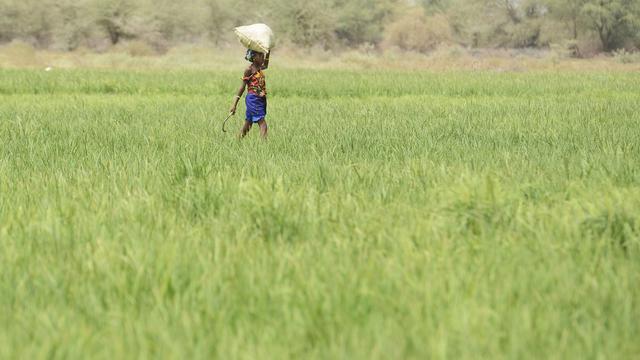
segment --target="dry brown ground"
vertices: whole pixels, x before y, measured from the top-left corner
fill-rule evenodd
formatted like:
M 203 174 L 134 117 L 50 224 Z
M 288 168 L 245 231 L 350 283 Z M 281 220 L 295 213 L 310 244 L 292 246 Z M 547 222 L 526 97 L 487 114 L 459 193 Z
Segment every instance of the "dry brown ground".
M 429 54 L 412 53 L 393 51 L 377 52 L 373 50 L 346 51 L 337 53 L 315 49 L 309 50 L 301 50 L 290 47 L 273 50 L 272 65 L 279 68 L 340 69 L 379 69 L 421 71 L 477 70 L 507 72 L 542 71 L 551 70 L 574 71 L 640 71 L 640 54 L 632 54 L 625 57 L 604 55 L 588 59 L 573 59 L 555 51 L 503 50 L 469 50 L 457 47 L 443 47 Z M 80 50 L 72 52 L 60 52 L 37 50 L 25 44 L 16 43 L 0 46 L 0 68 L 40 68 L 44 69 L 75 68 L 154 69 L 236 69 L 243 64 L 243 49 L 239 46 L 216 49 L 204 46 L 185 45 L 176 47 L 161 55 L 155 54 L 147 46 L 133 42 L 117 47 L 106 53 L 97 53 L 86 50 Z

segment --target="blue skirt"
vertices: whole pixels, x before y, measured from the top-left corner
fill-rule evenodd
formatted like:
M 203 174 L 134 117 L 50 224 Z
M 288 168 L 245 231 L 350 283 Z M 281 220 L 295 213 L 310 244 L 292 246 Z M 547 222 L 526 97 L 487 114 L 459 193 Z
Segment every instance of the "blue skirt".
M 248 93 L 245 99 L 246 107 L 246 121 L 257 122 L 265 118 L 267 113 L 267 101 L 266 97 L 261 97 L 256 95 L 252 93 Z

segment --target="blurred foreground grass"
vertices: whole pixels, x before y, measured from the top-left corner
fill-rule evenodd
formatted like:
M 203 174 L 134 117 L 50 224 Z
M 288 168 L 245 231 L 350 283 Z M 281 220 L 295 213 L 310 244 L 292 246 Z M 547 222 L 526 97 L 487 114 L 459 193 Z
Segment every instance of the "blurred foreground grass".
M 547 72 L 534 74 L 373 72 L 373 71 L 268 70 L 270 140 L 262 143 L 254 132 L 243 142 L 219 131 L 239 78 L 238 71 L 56 71 L 2 70 L 0 91 L 0 358 L 412 358 L 635 358 L 639 352 L 640 251 L 640 74 L 598 72 L 582 74 Z

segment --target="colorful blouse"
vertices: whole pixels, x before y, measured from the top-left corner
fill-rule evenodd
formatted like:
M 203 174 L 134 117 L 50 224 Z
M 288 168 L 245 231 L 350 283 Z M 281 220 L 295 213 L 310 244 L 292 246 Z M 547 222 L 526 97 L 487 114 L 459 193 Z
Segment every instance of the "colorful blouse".
M 264 74 L 261 70 L 248 77 L 244 77 L 241 79 L 247 83 L 248 93 L 252 93 L 261 97 L 266 96 L 266 83 Z

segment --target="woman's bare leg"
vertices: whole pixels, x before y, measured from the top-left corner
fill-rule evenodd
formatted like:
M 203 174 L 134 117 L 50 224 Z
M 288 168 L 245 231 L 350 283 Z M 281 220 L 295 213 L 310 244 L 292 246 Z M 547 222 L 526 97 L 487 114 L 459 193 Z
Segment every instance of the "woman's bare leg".
M 261 137 L 264 139 L 267 139 L 268 127 L 265 119 L 264 118 L 260 120 L 259 119 L 258 124 L 260 128 Z
M 244 125 L 241 130 L 239 135 L 239 138 L 241 138 L 245 137 L 247 133 L 248 133 L 252 126 L 252 122 L 250 121 L 245 121 Z

